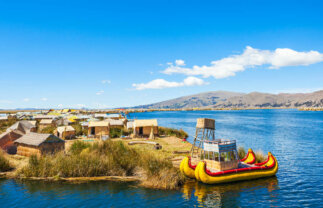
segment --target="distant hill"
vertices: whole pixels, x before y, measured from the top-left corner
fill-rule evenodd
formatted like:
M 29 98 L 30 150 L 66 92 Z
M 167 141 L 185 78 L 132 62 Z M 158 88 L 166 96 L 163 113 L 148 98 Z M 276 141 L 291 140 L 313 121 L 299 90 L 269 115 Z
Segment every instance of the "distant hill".
M 156 103 L 147 105 L 138 106 L 135 108 L 156 109 L 191 108 L 273 108 L 277 107 L 284 108 L 312 107 L 323 107 L 323 90 L 322 90 L 311 93 L 297 93 L 293 94 L 287 93 L 274 94 L 254 92 L 246 94 L 245 93 L 241 93 L 222 91 L 218 91 L 202 93 L 189 96 L 180 97 L 178 98 Z

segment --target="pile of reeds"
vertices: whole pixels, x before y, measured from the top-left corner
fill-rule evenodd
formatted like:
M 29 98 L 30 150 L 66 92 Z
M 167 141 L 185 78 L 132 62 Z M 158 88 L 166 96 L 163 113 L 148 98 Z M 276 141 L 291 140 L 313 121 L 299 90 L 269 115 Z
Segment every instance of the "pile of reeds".
M 263 162 L 267 160 L 267 156 L 260 150 L 258 150 L 254 152 L 256 157 L 256 162 L 254 163 L 259 163 Z M 245 147 L 240 147 L 242 146 L 238 147 L 238 153 L 239 159 L 243 159 L 246 156 L 247 152 L 244 148 Z
M 71 147 L 69 154 L 64 154 L 62 151 L 54 155 L 48 155 L 40 157 L 34 156 L 30 157 L 28 165 L 20 170 L 18 174 L 27 177 L 85 177 L 108 176 L 139 176 L 143 184 L 143 185 L 156 188 L 173 189 L 179 186 L 182 182 L 183 178 L 177 169 L 173 167 L 172 163 L 161 155 L 161 154 L 155 151 L 142 150 L 136 147 L 131 147 L 120 141 L 106 141 L 99 143 L 88 144 L 77 140 Z

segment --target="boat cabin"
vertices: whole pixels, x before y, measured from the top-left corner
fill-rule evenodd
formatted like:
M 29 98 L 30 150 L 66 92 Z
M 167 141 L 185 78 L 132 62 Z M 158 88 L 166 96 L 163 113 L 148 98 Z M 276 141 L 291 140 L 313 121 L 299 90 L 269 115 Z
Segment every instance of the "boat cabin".
M 207 162 L 207 166 L 212 170 L 217 171 L 221 171 L 233 169 L 238 168 L 239 162 L 238 154 L 236 146 L 236 142 L 235 140 L 231 140 L 217 139 L 218 140 L 210 141 L 204 141 L 203 144 L 203 154 L 202 156 L 204 161 Z

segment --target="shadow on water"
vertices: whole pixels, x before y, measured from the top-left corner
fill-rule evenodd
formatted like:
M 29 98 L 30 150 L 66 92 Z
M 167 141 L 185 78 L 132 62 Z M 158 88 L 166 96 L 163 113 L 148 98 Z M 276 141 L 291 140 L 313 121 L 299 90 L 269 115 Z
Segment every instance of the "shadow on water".
M 268 201 L 272 200 L 274 202 L 277 197 L 274 191 L 279 189 L 277 177 L 269 177 L 271 178 L 253 180 L 247 181 L 224 184 L 214 185 L 209 185 L 194 181 L 185 183 L 181 190 L 183 194 L 183 198 L 186 200 L 190 200 L 196 197 L 200 207 L 241 207 L 244 203 L 244 196 L 246 196 L 246 191 L 256 195 L 262 194 L 269 196 Z M 252 203 L 253 200 L 257 200 L 255 196 L 253 199 L 245 199 Z

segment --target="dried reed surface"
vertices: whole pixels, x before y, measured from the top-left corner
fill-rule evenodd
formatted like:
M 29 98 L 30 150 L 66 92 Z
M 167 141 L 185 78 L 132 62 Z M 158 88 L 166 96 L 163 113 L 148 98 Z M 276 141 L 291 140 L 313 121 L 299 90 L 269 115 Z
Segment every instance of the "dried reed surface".
M 40 157 L 34 156 L 30 157 L 28 165 L 21 169 L 18 173 L 19 176 L 24 177 L 53 177 L 57 178 L 62 177 L 87 177 L 110 176 L 136 176 L 140 178 L 141 184 L 148 187 L 164 189 L 174 189 L 178 187 L 182 184 L 184 179 L 178 169 L 174 168 L 170 160 L 166 159 L 162 154 L 155 150 L 141 149 L 137 147 L 131 147 L 120 141 L 114 141 L 96 142 L 91 144 L 80 141 L 76 141 L 71 147 L 69 153 L 67 154 L 60 152 L 54 155 L 49 155 Z
M 254 152 L 256 157 L 256 161 L 255 163 L 265 162 L 263 161 L 267 160 L 267 156 L 265 155 L 264 155 L 263 151 L 259 150 L 258 150 Z M 238 151 L 239 159 L 243 159 L 246 156 L 247 152 L 244 148 L 245 147 L 240 147 L 242 146 L 238 147 Z
M 0 151 L 0 172 L 5 172 L 13 169 L 12 168 L 12 167 L 9 161 L 5 156 L 4 152 L 1 149 Z

